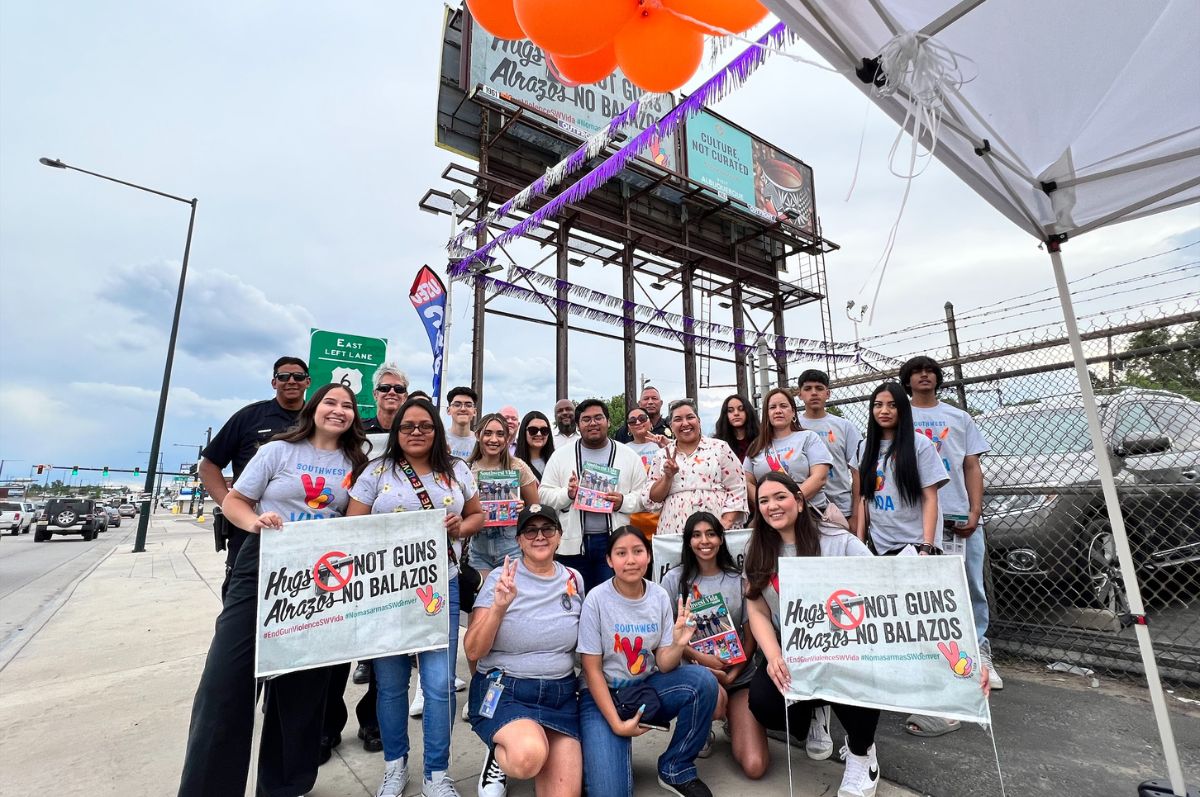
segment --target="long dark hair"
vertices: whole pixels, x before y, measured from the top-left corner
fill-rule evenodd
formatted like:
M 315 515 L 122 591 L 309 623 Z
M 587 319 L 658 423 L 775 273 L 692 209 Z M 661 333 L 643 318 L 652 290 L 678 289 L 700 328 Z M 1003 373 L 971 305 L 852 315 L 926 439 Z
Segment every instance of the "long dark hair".
M 549 432 L 546 437 L 546 441 L 541 450 L 540 457 L 544 462 L 548 462 L 554 451 L 553 434 L 555 427 L 544 413 L 535 410 L 526 413 L 519 426 L 515 452 L 516 456 L 524 461 L 536 471 L 532 463 L 527 437 L 528 426 L 532 420 L 543 420 L 549 427 Z M 541 479 L 541 472 L 536 475 Z
M 889 458 L 893 465 L 893 476 L 899 497 L 904 504 L 915 505 L 920 503 L 922 495 L 916 452 L 916 443 L 910 401 L 904 389 L 896 382 L 887 382 L 878 386 L 872 393 L 866 434 L 859 471 L 862 498 L 870 504 L 876 490 L 877 468 L 882 473 Z M 883 463 L 877 463 L 883 434 L 882 428 L 875 418 L 873 407 L 876 397 L 885 392 L 889 393 L 896 405 L 897 424 L 889 450 Z
M 429 461 L 434 475 L 443 477 L 451 482 L 455 481 L 454 476 L 454 465 L 458 458 L 452 456 L 449 452 L 445 431 L 437 410 L 429 400 L 420 397 L 410 398 L 399 408 L 388 434 L 387 444 L 382 458 L 393 462 L 393 471 L 399 475 L 398 460 L 406 458 L 399 444 L 399 427 L 406 412 L 415 407 L 428 412 L 434 426 L 432 446 L 429 455 Z
M 758 434 L 746 451 L 748 457 L 754 457 L 768 448 L 773 443 L 774 431 L 770 422 L 768 409 L 772 396 L 779 394 L 786 396 L 794 412 L 794 416 L 791 426 L 793 432 L 802 430 L 799 420 L 800 413 L 796 406 L 794 395 L 790 390 L 782 387 L 776 387 L 768 392 L 764 398 L 761 409 L 761 422 Z
M 481 442 L 483 432 L 488 424 L 492 422 L 500 422 L 507 436 L 508 432 L 507 419 L 499 413 L 491 413 L 484 416 L 477 424 L 475 434 L 477 439 L 471 454 L 466 461 L 470 465 L 475 463 L 483 457 Z M 514 468 L 507 445 L 501 447 L 500 457 L 500 469 L 507 470 Z
M 760 511 L 756 516 L 745 552 L 744 566 L 748 586 L 746 597 L 753 599 L 760 597 L 762 592 L 778 569 L 779 550 L 783 543 L 780 533 L 768 524 Z M 781 485 L 797 498 L 801 505 L 794 528 L 797 556 L 820 556 L 820 531 L 816 516 L 804 498 L 797 483 L 788 474 L 773 471 L 764 475 L 759 482 L 759 490 L 769 482 L 775 482 Z
M 681 595 L 686 601 L 689 597 L 688 586 L 700 576 L 699 562 L 690 544 L 699 523 L 707 523 L 717 534 L 720 540 L 716 556 L 716 565 L 720 571 L 735 576 L 740 575 L 740 571 L 734 561 L 725 541 L 725 530 L 723 525 L 713 513 L 705 511 L 697 511 L 685 520 L 681 557 L 679 586 Z
M 296 425 L 271 439 L 291 443 L 299 443 L 309 440 L 315 432 L 315 413 L 322 400 L 332 389 L 342 389 L 348 393 L 354 408 L 354 416 L 350 425 L 338 438 L 339 448 L 352 464 L 351 483 L 355 480 L 364 468 L 368 460 L 364 445 L 368 442 L 358 413 L 357 398 L 350 389 L 339 383 L 329 383 L 317 389 L 304 405 L 298 416 Z
M 735 399 L 741 402 L 745 410 L 746 420 L 743 428 L 744 432 L 744 445 L 750 444 L 759 436 L 760 426 L 758 418 L 755 414 L 753 406 L 747 398 L 740 394 L 732 394 L 723 400 L 715 426 L 713 437 L 725 441 L 735 452 L 738 448 L 738 441 L 735 428 L 730 425 L 727 415 L 727 410 L 730 402 Z

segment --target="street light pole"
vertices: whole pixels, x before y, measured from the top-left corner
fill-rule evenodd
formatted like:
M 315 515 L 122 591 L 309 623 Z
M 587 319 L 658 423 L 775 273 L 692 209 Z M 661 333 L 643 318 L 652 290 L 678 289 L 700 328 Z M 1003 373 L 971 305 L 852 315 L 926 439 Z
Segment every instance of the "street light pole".
M 155 472 L 159 455 L 171 375 L 177 339 L 197 206 L 197 198 L 187 199 L 129 182 L 69 165 L 58 159 L 42 158 L 38 161 L 48 167 L 72 170 L 190 205 L 190 214 L 166 358 L 144 490 L 144 494 L 151 494 L 154 488 Z M 144 552 L 150 514 L 150 500 L 143 500 L 141 508 L 133 552 Z

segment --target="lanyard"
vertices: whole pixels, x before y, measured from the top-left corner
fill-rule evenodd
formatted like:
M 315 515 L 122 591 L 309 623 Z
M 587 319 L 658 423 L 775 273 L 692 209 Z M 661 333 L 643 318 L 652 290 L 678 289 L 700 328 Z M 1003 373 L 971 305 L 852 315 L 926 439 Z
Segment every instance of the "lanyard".
M 399 458 L 396 463 L 409 480 L 412 488 L 419 500 L 423 509 L 430 510 L 435 508 L 433 503 L 423 483 L 411 465 L 405 458 Z M 447 546 L 448 558 L 452 564 L 457 564 L 457 558 L 452 544 Z

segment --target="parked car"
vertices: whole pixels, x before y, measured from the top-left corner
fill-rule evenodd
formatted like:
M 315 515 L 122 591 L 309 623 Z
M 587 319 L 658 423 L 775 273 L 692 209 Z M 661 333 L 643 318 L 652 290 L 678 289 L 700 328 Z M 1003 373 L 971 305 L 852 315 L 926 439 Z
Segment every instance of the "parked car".
M 86 540 L 94 540 L 96 535 L 107 528 L 107 516 L 95 500 L 83 498 L 56 498 L 48 501 L 46 508 L 46 520 L 37 525 L 34 538 L 34 542 L 46 542 L 54 535 L 79 534 Z
M 131 518 L 137 516 L 137 508 L 134 504 L 128 503 L 119 504 L 118 511 L 120 516 Z
M 1073 395 L 1002 408 L 975 418 L 993 450 L 982 458 L 985 484 L 984 513 L 994 591 L 1027 600 L 1032 586 L 1050 586 L 1075 603 L 1123 614 L 1129 610 L 1081 397 Z M 1097 395 L 1101 422 L 1134 561 L 1142 577 L 1167 573 L 1200 561 L 1200 403 L 1171 392 L 1127 388 Z
M 28 516 L 19 502 L 0 502 L 0 532 L 7 531 L 15 537 L 28 528 Z
M 121 515 L 116 507 L 106 505 L 104 508 L 108 521 L 108 525 L 113 528 L 119 528 L 121 525 Z

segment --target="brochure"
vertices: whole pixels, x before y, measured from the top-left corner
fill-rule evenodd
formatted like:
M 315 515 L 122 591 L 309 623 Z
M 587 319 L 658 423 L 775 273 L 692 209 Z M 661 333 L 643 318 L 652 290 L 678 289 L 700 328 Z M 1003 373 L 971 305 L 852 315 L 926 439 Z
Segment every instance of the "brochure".
M 696 628 L 690 646 L 698 652 L 716 656 L 727 664 L 737 664 L 747 660 L 737 631 L 733 626 L 729 613 L 722 594 L 716 593 L 693 600 L 691 607 L 696 624 Z
M 512 526 L 516 524 L 521 507 L 518 470 L 484 471 L 479 473 L 477 477 L 478 490 L 485 518 L 484 527 Z
M 613 513 L 614 503 L 604 498 L 604 494 L 617 491 L 620 471 L 617 469 L 585 461 L 579 480 L 573 508 L 586 511 L 604 513 Z

